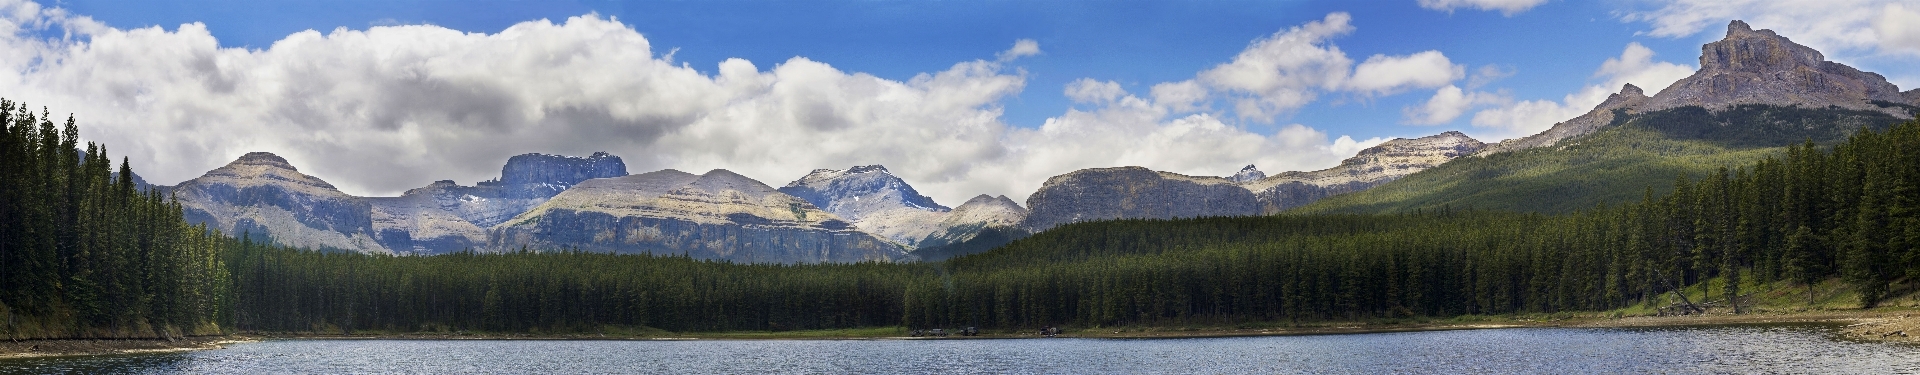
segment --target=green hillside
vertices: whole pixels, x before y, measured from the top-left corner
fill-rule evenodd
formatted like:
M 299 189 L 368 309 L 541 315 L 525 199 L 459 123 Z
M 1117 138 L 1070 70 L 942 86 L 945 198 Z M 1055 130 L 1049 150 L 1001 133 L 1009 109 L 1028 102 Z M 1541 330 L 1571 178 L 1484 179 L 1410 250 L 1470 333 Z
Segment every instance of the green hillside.
M 1823 144 L 1837 142 L 1861 128 L 1883 129 L 1903 120 L 1876 112 L 1830 109 L 1744 105 L 1713 114 L 1699 107 L 1687 107 L 1627 116 L 1618 114 L 1614 123 L 1596 133 L 1547 147 L 1476 157 L 1461 158 L 1368 190 L 1331 197 L 1287 212 L 1293 214 L 1408 212 L 1446 207 L 1552 213 L 1561 213 L 1636 200 L 1645 196 L 1650 188 L 1656 196 L 1671 190 L 1678 175 L 1696 179 L 1720 168 L 1742 165 L 1782 152 L 1786 146 L 1811 141 Z

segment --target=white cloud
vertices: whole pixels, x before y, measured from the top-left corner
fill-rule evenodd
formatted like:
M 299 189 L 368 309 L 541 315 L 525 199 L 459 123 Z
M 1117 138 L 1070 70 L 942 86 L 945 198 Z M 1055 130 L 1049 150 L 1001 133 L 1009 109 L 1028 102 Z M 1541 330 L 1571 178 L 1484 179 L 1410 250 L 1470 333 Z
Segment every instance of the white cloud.
M 1066 85 L 1065 96 L 1077 103 L 1102 103 L 1114 101 L 1126 93 L 1124 89 L 1116 82 L 1110 81 L 1098 81 L 1088 78 L 1082 78 Z
M 1645 33 L 1657 37 L 1685 37 L 1707 32 L 1717 40 L 1730 20 L 1743 20 L 1757 29 L 1771 29 L 1800 43 L 1829 54 L 1859 52 L 1872 53 L 1871 49 L 1882 45 L 1882 36 L 1872 24 L 1877 17 L 1884 18 L 1889 6 L 1898 6 L 1911 0 L 1672 0 L 1659 2 L 1655 9 L 1624 12 L 1622 19 L 1629 22 L 1645 22 L 1652 28 Z
M 1503 139 L 1529 135 L 1543 131 L 1555 124 L 1586 113 L 1603 102 L 1609 96 L 1630 83 L 1642 89 L 1646 95 L 1654 95 L 1674 82 L 1691 75 L 1696 67 L 1652 60 L 1654 52 L 1636 42 L 1626 46 L 1620 56 L 1606 59 L 1592 76 L 1603 83 L 1588 86 L 1566 95 L 1558 102 L 1550 100 L 1531 100 L 1521 101 L 1479 111 L 1473 116 L 1472 125 L 1489 130 L 1479 137 L 1485 139 Z M 1427 106 L 1435 106 L 1431 99 Z
M 1447 123 L 1452 121 L 1476 106 L 1505 103 L 1511 100 L 1502 95 L 1484 92 L 1469 92 L 1454 85 L 1448 85 L 1437 90 L 1435 94 L 1421 106 L 1404 108 L 1403 113 L 1407 123 L 1418 125 L 1434 125 Z
M 1271 170 L 1325 168 L 1380 140 L 1330 136 L 1306 126 L 1288 125 L 1268 135 L 1224 122 L 1216 114 L 1184 112 L 1205 107 L 1211 83 L 1200 79 L 1154 85 L 1152 102 L 1128 93 L 1116 83 L 1084 80 L 1067 95 L 1100 103 L 1089 111 L 1070 110 L 1037 129 L 1012 128 L 1001 121 L 1001 101 L 1024 90 L 1027 78 L 1007 61 L 1040 53 L 1037 42 L 1023 40 L 987 59 L 962 62 L 899 82 L 798 57 L 767 66 L 741 59 L 724 60 L 707 73 L 668 58 L 628 25 L 594 15 L 519 23 L 497 33 L 467 33 L 426 24 L 295 33 L 263 49 L 223 48 L 203 24 L 121 30 L 27 2 L 0 5 L 0 93 L 32 105 L 77 114 L 85 140 L 105 142 L 115 156 L 132 156 L 136 168 L 152 182 L 170 184 L 197 176 L 252 150 L 282 154 L 302 170 L 358 195 L 391 195 L 444 178 L 468 183 L 495 177 L 507 157 L 529 151 L 578 155 L 605 150 L 624 157 L 632 173 L 674 168 L 696 173 L 723 167 L 777 186 L 816 168 L 882 163 L 940 202 L 955 204 L 978 193 L 1005 194 L 1021 200 L 1048 177 L 1081 168 L 1138 165 L 1183 173 L 1224 175 L 1251 161 Z M 1225 79 L 1236 72 L 1269 79 L 1257 86 L 1219 80 L 1243 99 L 1263 101 L 1287 91 L 1336 89 L 1352 63 L 1323 40 L 1351 29 L 1342 13 L 1259 41 L 1212 76 Z M 1304 46 L 1299 55 L 1275 51 L 1276 45 Z
M 1154 102 L 1174 112 L 1190 112 L 1202 109 L 1198 104 L 1207 99 L 1208 95 L 1207 89 L 1194 80 L 1185 80 L 1178 82 L 1164 82 L 1155 85 L 1149 90 Z
M 13 99 L 78 115 L 85 140 L 106 142 L 115 155 L 131 155 L 141 173 L 157 183 L 173 183 L 197 176 L 248 151 L 270 151 L 356 195 L 389 195 L 442 178 L 469 183 L 497 176 L 501 163 L 512 155 L 534 151 L 580 155 L 603 150 L 623 156 L 634 173 L 673 167 L 697 173 L 725 167 L 776 185 L 814 168 L 883 163 L 954 203 L 982 191 L 956 192 L 940 187 L 967 173 L 974 162 L 1003 162 L 1005 125 L 1000 122 L 999 101 L 1022 90 L 1026 80 L 994 61 L 975 60 L 898 82 L 797 57 L 764 69 L 739 58 L 722 62 L 711 75 L 660 57 L 645 37 L 622 23 L 595 16 L 520 23 L 498 33 L 466 33 L 434 26 L 405 26 L 295 33 L 263 49 L 222 48 L 202 24 L 187 24 L 170 31 L 159 28 L 75 30 L 91 20 L 59 17 L 54 11 L 14 5 L 0 31 L 0 91 Z M 39 32 L 74 32 L 83 37 L 47 39 L 34 36 Z M 1007 56 L 1022 56 L 1038 49 L 1020 42 Z
M 1665 62 L 1656 62 L 1652 60 L 1654 51 L 1636 42 L 1632 42 L 1626 47 L 1621 56 L 1607 59 L 1594 74 L 1595 77 L 1606 78 L 1606 87 L 1617 89 L 1630 82 L 1643 90 L 1647 96 L 1653 96 L 1674 82 L 1692 75 L 1696 71 L 1696 67 Z
M 1476 70 L 1468 80 L 1466 89 L 1473 90 L 1499 80 L 1512 76 L 1515 72 L 1513 68 L 1494 65 L 1484 65 Z
M 1423 8 L 1451 12 L 1457 9 L 1470 8 L 1491 11 L 1500 11 L 1504 16 L 1511 17 L 1546 2 L 1546 0 L 1418 0 L 1418 4 Z
M 1901 4 L 1886 4 L 1878 17 L 1874 18 L 1873 29 L 1879 41 L 1880 48 L 1892 51 L 1899 51 L 1915 54 L 1920 54 L 1920 4 L 1913 8 L 1909 8 Z
M 1348 76 L 1352 60 L 1336 47 L 1326 43 L 1330 38 L 1347 34 L 1355 30 L 1349 23 L 1352 17 L 1346 13 L 1332 13 L 1320 20 L 1292 28 L 1255 41 L 1232 60 L 1197 74 L 1199 81 L 1211 88 L 1234 95 L 1236 113 L 1241 117 L 1269 122 L 1276 115 L 1304 106 L 1315 98 L 1317 90 L 1338 89 Z
M 1010 49 L 997 54 L 997 61 L 1004 63 L 1018 58 L 1037 55 L 1042 52 L 1037 41 L 1030 39 L 1021 39 L 1016 41 L 1015 45 Z
M 1447 85 L 1466 76 L 1464 66 L 1455 65 L 1439 51 L 1430 50 L 1405 56 L 1397 56 L 1374 55 L 1354 69 L 1352 77 L 1346 81 L 1346 89 L 1374 95 L 1385 95 L 1416 88 L 1435 88 Z

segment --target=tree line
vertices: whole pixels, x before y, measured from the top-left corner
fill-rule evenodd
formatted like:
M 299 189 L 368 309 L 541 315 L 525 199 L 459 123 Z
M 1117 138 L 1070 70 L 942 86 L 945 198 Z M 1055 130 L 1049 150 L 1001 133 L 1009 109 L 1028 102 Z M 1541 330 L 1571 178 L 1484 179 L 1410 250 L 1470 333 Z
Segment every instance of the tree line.
M 45 109 L 37 116 L 24 104 L 0 99 L 0 209 L 0 321 L 0 326 L 11 339 L 85 337 L 170 337 L 221 332 L 230 306 L 229 275 L 220 258 L 230 239 L 200 226 L 186 224 L 179 204 L 159 193 L 136 189 L 130 164 L 123 158 L 116 171 L 103 146 L 89 142 L 80 148 L 77 128 L 71 115 L 58 129 Z
M 1838 277 L 1858 289 L 1866 306 L 1888 297 L 1895 282 L 1920 276 L 1920 206 L 1920 122 L 1906 122 L 1882 132 L 1865 131 L 1833 146 L 1802 143 L 1777 156 L 1696 179 L 1678 176 L 1669 194 L 1647 193 L 1636 203 L 1558 215 L 1445 209 L 1386 215 L 1327 215 L 1108 221 L 1069 224 L 981 253 L 937 262 L 791 265 L 729 263 L 676 256 L 620 255 L 548 249 L 419 257 L 313 251 L 236 238 L 184 220 L 181 205 L 161 193 L 136 189 L 127 159 L 114 168 L 102 145 L 81 145 L 71 116 L 58 132 L 48 116 L 0 99 L 0 263 L 0 314 L 11 337 L 160 337 L 240 331 L 313 332 L 419 331 L 564 332 L 783 330 L 884 326 L 1016 328 L 1265 321 L 1302 321 L 1599 310 L 1664 303 L 1661 294 L 1718 280 L 1717 295 L 1739 296 L 1741 284 L 1784 281 L 1803 285 Z
M 946 280 L 921 279 L 908 287 L 907 325 L 972 324 L 1027 327 L 1065 323 L 1092 325 L 1339 319 L 1615 309 L 1638 303 L 1659 304 L 1660 294 L 1719 278 L 1715 294 L 1733 301 L 1743 283 L 1789 281 L 1806 285 L 1838 276 L 1860 291 L 1862 306 L 1873 306 L 1888 296 L 1895 280 L 1920 276 L 1920 206 L 1920 122 L 1909 121 L 1882 132 L 1863 131 L 1828 149 L 1808 142 L 1746 167 L 1720 170 L 1698 180 L 1679 175 L 1670 194 L 1656 196 L 1650 188 L 1640 202 L 1561 215 L 1448 211 L 1366 216 L 1321 215 L 1177 220 L 1127 220 L 1066 225 L 980 255 L 958 258 L 944 264 L 952 275 Z

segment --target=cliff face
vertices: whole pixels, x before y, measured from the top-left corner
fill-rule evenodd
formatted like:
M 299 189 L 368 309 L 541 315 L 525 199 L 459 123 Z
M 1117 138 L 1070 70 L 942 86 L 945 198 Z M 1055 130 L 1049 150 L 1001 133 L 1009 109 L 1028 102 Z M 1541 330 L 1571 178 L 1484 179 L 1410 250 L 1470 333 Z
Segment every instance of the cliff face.
M 1028 198 L 1027 205 L 1030 211 L 1023 225 L 1034 233 L 1072 222 L 1133 218 L 1158 219 L 1216 216 L 1242 216 L 1258 214 L 1260 209 L 1252 193 L 1227 179 L 1218 177 L 1198 177 L 1155 171 L 1140 167 L 1085 169 L 1050 178 L 1043 186 Z
M 1440 134 L 1414 139 L 1394 139 L 1361 151 L 1353 157 L 1346 159 L 1338 166 L 1323 170 L 1303 172 L 1288 172 L 1240 184 L 1246 189 L 1254 192 L 1262 214 L 1271 214 L 1302 205 L 1330 196 L 1364 190 L 1441 164 L 1456 158 L 1479 152 L 1486 144 L 1456 131 L 1449 131 Z
M 578 157 L 533 153 L 512 156 L 503 167 L 501 179 L 483 182 L 478 186 L 494 186 L 505 187 L 521 196 L 539 196 L 550 197 L 578 183 L 589 179 L 627 176 L 627 169 L 622 159 L 605 152 L 596 152 L 587 157 Z
M 1825 60 L 1820 52 L 1792 41 L 1769 30 L 1753 30 L 1745 22 L 1735 20 L 1730 23 L 1725 38 L 1702 46 L 1701 69 L 1693 75 L 1677 82 L 1648 102 L 1648 111 L 1688 106 L 1698 106 L 1717 111 L 1739 104 L 1759 104 L 1813 108 L 1837 107 L 1856 110 L 1885 111 L 1890 115 L 1903 117 L 1910 116 L 1904 111 L 1887 110 L 1870 102 L 1875 100 L 1911 104 L 1896 87 L 1879 74 L 1861 71 L 1845 65 Z
M 907 258 L 902 248 L 854 228 L 852 224 L 801 199 L 777 191 L 761 183 L 723 169 L 696 176 L 672 169 L 638 175 L 585 181 L 533 209 L 489 230 L 489 247 L 496 249 L 514 249 L 524 246 L 539 249 L 576 249 L 621 253 L 682 254 L 701 259 L 719 259 L 750 263 L 794 263 L 891 261 Z
M 249 153 L 226 165 L 173 187 L 172 191 L 181 203 L 190 222 L 205 223 L 210 227 L 237 236 L 245 234 L 269 236 L 279 245 L 337 249 L 369 253 L 391 253 L 374 238 L 370 205 L 365 199 L 345 194 L 323 180 L 300 173 L 284 159 L 271 153 Z
M 530 209 L 572 186 L 589 179 L 625 176 L 627 172 L 622 159 L 604 152 L 597 152 L 586 158 L 543 154 L 524 154 L 509 158 L 498 180 L 480 182 L 475 186 L 462 186 L 448 180 L 437 181 L 425 187 L 409 190 L 399 197 L 367 198 L 372 205 L 373 228 L 381 245 L 397 253 L 427 255 L 482 248 L 487 244 L 486 230 Z
M 1740 105 L 1762 105 L 1811 109 L 1836 108 L 1880 113 L 1899 118 L 1911 118 L 1913 114 L 1898 105 L 1920 106 L 1920 90 L 1901 92 L 1881 75 L 1825 60 L 1821 53 L 1768 30 L 1754 30 L 1743 21 L 1730 22 L 1725 38 L 1702 46 L 1701 68 L 1692 75 L 1672 84 L 1653 97 L 1645 97 L 1640 88 L 1629 85 L 1588 113 L 1558 124 L 1536 135 L 1505 141 L 1487 148 L 1487 154 L 1550 146 L 1560 141 L 1589 134 L 1615 122 L 1616 114 L 1632 115 L 1685 107 L 1700 107 L 1713 112 L 1721 112 Z

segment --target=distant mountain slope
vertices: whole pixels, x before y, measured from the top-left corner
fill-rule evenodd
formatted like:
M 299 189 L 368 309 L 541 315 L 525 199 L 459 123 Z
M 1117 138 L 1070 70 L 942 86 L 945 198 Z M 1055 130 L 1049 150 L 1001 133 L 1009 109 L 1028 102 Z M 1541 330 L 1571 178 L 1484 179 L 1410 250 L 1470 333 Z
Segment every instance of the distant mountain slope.
M 1029 213 L 1023 226 L 1036 233 L 1067 223 L 1132 218 L 1148 218 L 1159 219 L 1216 216 L 1246 216 L 1259 214 L 1259 206 L 1252 192 L 1238 186 L 1233 181 L 1220 177 L 1190 176 L 1130 166 L 1126 167 L 1085 169 L 1050 178 L 1027 201 Z
M 370 205 L 365 199 L 345 194 L 323 180 L 300 173 L 283 158 L 267 152 L 252 152 L 196 178 L 183 182 L 171 189 L 183 207 L 188 222 L 206 223 L 210 227 L 237 236 L 245 234 L 266 237 L 281 245 L 375 253 L 392 253 L 376 241 L 372 225 Z
M 784 193 L 803 199 L 822 209 L 849 221 L 862 230 L 913 248 L 926 236 L 941 229 L 939 225 L 951 209 L 935 202 L 880 165 L 854 166 L 846 170 L 819 169 L 777 190 Z
M 502 180 L 482 182 L 477 186 L 460 186 L 451 181 L 438 181 L 396 197 L 359 197 L 346 194 L 319 178 L 302 174 L 283 158 L 268 152 L 253 152 L 195 179 L 165 189 L 177 194 L 191 222 L 207 222 L 211 227 L 237 235 L 246 234 L 289 246 L 389 254 L 437 254 L 485 246 L 487 229 L 539 204 L 575 183 L 591 178 L 624 176 L 625 167 L 618 157 L 600 152 L 585 158 L 537 154 L 514 156 L 503 168 Z
M 1289 211 L 1295 214 L 1396 212 L 1446 207 L 1545 212 L 1564 212 L 1639 199 L 1650 187 L 1657 193 L 1670 189 L 1677 175 L 1699 176 L 1722 167 L 1742 165 L 1780 151 L 1783 146 L 1809 141 L 1824 143 L 1839 141 L 1863 128 L 1880 129 L 1912 117 L 1919 107 L 1880 76 L 1823 60 L 1819 53 L 1766 30 L 1755 31 L 1734 20 L 1725 39 L 1703 46 L 1702 69 L 1650 98 L 1630 84 L 1590 112 L 1532 136 L 1502 142 L 1473 157 L 1456 160 L 1367 191 L 1335 197 Z
M 474 186 L 461 186 L 449 180 L 437 181 L 425 187 L 410 190 L 398 197 L 381 197 L 367 198 L 372 205 L 374 229 L 381 244 L 397 253 L 431 255 L 484 247 L 487 242 L 486 230 L 530 209 L 572 186 L 588 179 L 626 176 L 628 171 L 620 157 L 603 152 L 598 152 L 582 157 L 529 153 L 508 158 L 499 179 L 480 182 Z
M 748 263 L 796 263 L 890 261 L 908 258 L 900 247 L 854 228 L 852 224 L 808 202 L 721 168 L 698 176 L 675 170 L 664 170 L 626 177 L 586 180 L 535 208 L 489 230 L 490 249 L 579 249 L 585 251 L 674 255 Z
M 1741 107 L 1797 107 L 1810 110 L 1830 109 L 1880 113 L 1892 118 L 1910 118 L 1920 108 L 1920 89 L 1902 93 L 1882 76 L 1825 60 L 1821 53 L 1768 30 L 1753 31 L 1744 21 L 1731 21 L 1724 39 L 1703 45 L 1700 69 L 1688 77 L 1671 84 L 1654 97 L 1646 97 L 1641 88 L 1629 84 L 1588 113 L 1558 124 L 1539 134 L 1505 141 L 1489 146 L 1484 153 L 1488 154 L 1551 146 L 1560 141 L 1594 133 L 1604 126 L 1626 122 L 1615 118 L 1616 114 L 1634 115 L 1686 107 L 1697 107 L 1709 112 L 1719 112 Z
M 1457 131 L 1449 131 L 1440 134 L 1414 139 L 1394 139 L 1358 152 L 1355 156 L 1342 161 L 1341 165 L 1323 170 L 1302 172 L 1288 172 L 1243 183 L 1240 185 L 1255 193 L 1263 214 L 1271 214 L 1333 196 L 1365 190 L 1479 151 L 1486 145 Z

